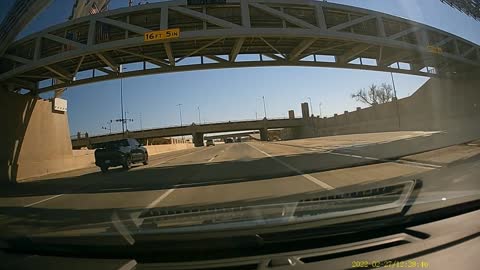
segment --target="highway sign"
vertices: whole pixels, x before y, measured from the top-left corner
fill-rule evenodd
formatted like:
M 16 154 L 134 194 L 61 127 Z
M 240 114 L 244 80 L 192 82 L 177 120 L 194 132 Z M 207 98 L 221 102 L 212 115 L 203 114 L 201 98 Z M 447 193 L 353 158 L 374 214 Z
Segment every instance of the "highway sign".
M 175 28 L 171 29 L 163 30 L 148 32 L 144 34 L 144 41 L 146 42 L 160 40 L 169 39 L 178 38 L 180 34 L 180 29 L 178 28 Z

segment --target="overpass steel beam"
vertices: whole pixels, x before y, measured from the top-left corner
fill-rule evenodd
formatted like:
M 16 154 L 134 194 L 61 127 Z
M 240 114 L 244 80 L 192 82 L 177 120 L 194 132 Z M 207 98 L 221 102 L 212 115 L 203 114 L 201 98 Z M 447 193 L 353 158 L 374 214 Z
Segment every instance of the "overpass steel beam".
M 170 65 L 162 59 L 153 57 L 146 55 L 133 52 L 126 50 L 118 49 L 117 51 L 127 54 L 143 58 L 156 65 L 163 67 L 169 67 Z
M 205 55 L 205 57 L 215 61 L 219 63 L 224 63 L 228 62 L 228 61 L 220 57 L 213 55 Z
M 340 24 L 329 28 L 329 30 L 337 31 L 340 30 L 347 28 L 372 19 L 376 18 L 376 15 L 368 15 L 363 17 L 355 19 L 351 21 Z
M 105 54 L 100 53 L 96 53 L 96 56 L 101 60 L 109 67 L 115 72 L 120 72 L 119 69 L 119 64 L 118 64 L 111 58 Z
M 151 31 L 153 30 L 147 28 L 141 27 L 127 23 L 107 18 L 99 18 L 97 21 L 114 26 L 126 30 L 143 35 L 144 34 Z
M 222 40 L 224 40 L 224 38 L 218 38 L 213 41 L 208 43 L 201 47 L 195 50 L 180 58 L 175 61 L 177 63 L 189 57 L 198 53 L 214 44 Z
M 228 36 L 257 36 L 266 35 L 284 36 L 284 38 L 290 37 L 333 38 L 343 40 L 347 39 L 352 41 L 368 43 L 374 45 L 380 45 L 411 50 L 424 53 L 431 53 L 427 48 L 408 43 L 391 40 L 387 40 L 376 37 L 368 37 L 357 34 L 340 32 L 320 32 L 307 29 L 249 29 L 249 31 L 239 30 L 216 29 L 214 30 L 187 32 L 182 35 L 178 40 L 184 41 L 208 38 L 216 38 Z M 23 66 L 8 72 L 0 74 L 0 81 L 7 78 L 47 64 L 53 63 L 66 59 L 79 57 L 82 55 L 87 55 L 92 53 L 121 48 L 126 48 L 143 43 L 143 37 L 137 37 L 124 40 L 115 41 L 99 44 L 88 49 L 76 50 L 68 51 L 58 55 L 41 59 L 27 66 Z M 476 66 L 480 66 L 480 62 L 474 61 L 450 54 L 446 53 L 438 54 L 438 55 L 448 59 L 455 60 Z
M 236 24 L 215 17 L 195 11 L 194 10 L 178 6 L 169 7 L 170 9 L 178 12 L 201 20 L 210 23 L 226 28 L 239 28 L 240 26 Z
M 164 42 L 164 48 L 166 53 L 169 60 L 169 62 L 171 66 L 175 66 L 176 62 L 175 63 L 175 58 L 170 43 L 166 42 L 165 44 Z
M 11 60 L 12 60 L 19 63 L 27 65 L 27 64 L 31 64 L 33 62 L 30 60 L 19 56 L 7 54 L 5 54 L 1 57 Z
M 56 42 L 61 43 L 65 45 L 69 45 L 81 49 L 86 47 L 86 45 L 72 40 L 61 37 L 55 35 L 49 34 L 47 34 L 43 37 L 52 40 Z
M 234 45 L 229 55 L 229 61 L 234 63 L 238 55 L 239 54 L 244 42 L 245 42 L 245 38 L 240 38 L 236 40 Z
M 295 17 L 287 14 L 283 12 L 267 6 L 263 4 L 255 3 L 250 3 L 250 6 L 252 6 L 265 12 L 277 17 L 285 20 L 289 22 L 290 23 L 294 24 L 303 28 L 312 29 L 319 29 L 318 27 L 302 20 Z
M 480 58 L 472 53 L 479 50 L 478 45 L 438 29 L 389 15 L 369 10 L 330 3 L 305 0 L 230 0 L 227 7 L 239 8 L 240 12 L 236 21 L 241 21 L 240 25 L 228 21 L 223 17 L 210 14 L 208 9 L 203 9 L 201 13 L 191 8 L 182 1 L 163 2 L 114 10 L 81 18 L 52 27 L 26 37 L 12 44 L 9 48 L 19 48 L 19 51 L 34 51 L 33 57 L 15 53 L 17 49 L 10 49 L 7 56 L 3 56 L 0 60 L 7 59 L 4 69 L 0 75 L 0 84 L 8 85 L 9 80 L 27 75 L 41 77 L 45 74 L 42 70 L 47 66 L 53 69 L 51 78 L 59 78 L 65 82 L 54 86 L 61 87 L 81 84 L 99 80 L 98 78 L 89 78 L 72 82 L 67 79 L 78 72 L 103 67 L 102 63 L 91 63 L 91 56 L 100 57 L 102 62 L 114 70 L 121 64 L 149 61 L 171 72 L 175 71 L 246 66 L 288 65 L 292 66 L 311 65 L 313 64 L 298 60 L 321 51 L 338 57 L 352 55 L 365 58 L 365 51 L 349 52 L 343 47 L 348 44 L 372 46 L 381 48 L 382 55 L 374 56 L 375 52 L 369 50 L 367 57 L 376 58 L 382 61 L 393 51 L 408 51 L 413 63 L 420 65 L 424 62 L 436 59 L 434 63 L 443 67 L 445 73 L 453 73 L 480 67 Z M 203 22 L 203 28 L 195 30 L 181 30 L 180 37 L 173 40 L 160 40 L 146 43 L 141 36 L 132 37 L 127 35 L 98 43 L 96 39 L 97 22 L 112 25 L 124 30 L 140 34 L 150 31 L 147 25 L 134 25 L 121 19 L 143 12 L 157 12 L 160 16 L 160 29 L 174 28 L 169 18 L 180 13 Z M 217 39 L 224 39 L 228 45 L 219 46 L 219 55 L 229 55 L 231 60 L 227 63 L 217 58 L 215 65 L 192 65 L 180 68 L 175 67 L 175 57 L 183 59 L 192 55 L 188 47 L 199 41 L 213 41 Z M 299 28 L 289 28 L 285 26 L 251 27 L 262 22 L 263 18 L 250 14 L 250 8 L 261 10 L 283 21 L 295 24 Z M 359 18 L 327 27 L 326 23 L 333 14 L 323 12 L 326 7 L 361 16 Z M 441 50 L 432 51 L 429 40 L 431 32 L 444 38 L 433 45 L 441 47 L 452 42 L 466 44 L 468 49 L 452 52 Z M 250 61 L 240 64 L 235 61 L 238 55 L 244 53 L 266 55 L 275 60 L 268 64 L 262 61 Z M 315 24 L 292 15 L 292 2 L 306 10 L 311 10 L 315 17 Z M 59 36 L 58 33 L 78 29 L 87 39 L 86 44 Z M 370 34 L 366 34 L 361 31 L 355 33 L 341 30 L 375 19 L 377 23 L 368 25 Z M 40 43 L 41 39 L 48 39 L 73 47 L 67 50 L 56 49 L 60 47 L 41 48 Z M 152 47 L 163 46 L 170 65 L 158 57 L 158 50 L 145 50 L 144 54 L 132 52 Z M 403 24 L 407 23 L 410 27 L 397 33 L 391 33 L 394 28 L 384 29 L 395 22 Z M 419 31 L 418 40 L 412 43 L 405 42 L 401 37 Z M 316 45 L 315 52 L 305 53 L 313 44 L 312 40 L 323 40 Z M 347 68 L 358 68 L 360 67 L 337 62 L 334 67 Z M 129 75 L 137 75 L 153 74 L 151 70 L 141 70 Z M 404 73 L 431 76 L 436 75 L 411 70 Z M 251 45 L 257 37 L 267 45 Z M 204 57 L 213 56 L 210 50 L 202 56 L 202 50 L 194 53 Z M 127 52 L 128 58 L 111 52 Z M 41 80 L 34 77 L 28 77 L 28 81 L 37 82 Z M 88 59 L 89 63 L 77 62 L 81 58 Z M 391 70 L 384 67 L 374 67 L 375 70 Z M 315 66 L 330 66 L 324 63 L 314 63 Z M 161 73 L 167 71 L 154 69 L 153 73 Z M 221 27 L 208 28 L 210 23 Z M 53 90 L 51 86 L 38 91 Z M 117 79 L 113 75 L 102 79 Z M 363 69 L 373 69 L 364 65 L 359 66 Z M 274 54 L 281 55 L 289 60 L 282 59 Z M 249 50 L 242 50 L 243 46 L 248 46 Z M 401 58 L 395 58 L 393 62 L 399 62 Z M 322 44 L 333 44 L 322 48 Z M 386 19 L 390 24 L 383 24 Z M 383 35 L 388 30 L 389 36 Z
M 61 78 L 65 79 L 66 80 L 71 80 L 71 75 L 68 71 L 62 70 L 62 69 L 58 67 L 48 66 L 44 66 L 44 68 L 57 75 Z
M 339 62 L 342 63 L 347 63 L 354 58 L 363 52 L 371 48 L 372 46 L 373 45 L 364 44 L 360 44 L 356 46 L 349 50 L 339 57 Z
M 307 39 L 309 40 L 304 40 L 294 48 L 291 52 L 289 56 L 289 60 L 292 61 L 297 60 L 301 54 L 311 46 L 318 39 Z
M 424 72 L 391 68 L 384 66 L 375 66 L 351 64 L 346 63 L 342 64 L 338 63 L 301 61 L 292 61 L 281 60 L 277 61 L 254 61 L 218 63 L 197 64 L 173 67 L 168 69 L 164 68 L 154 68 L 152 69 L 124 72 L 117 75 L 108 75 L 84 79 L 39 89 L 39 93 L 48 92 L 63 87 L 71 87 L 75 86 L 121 78 L 126 78 L 146 75 L 161 74 L 176 72 L 181 72 L 199 70 L 206 70 L 249 67 L 282 67 L 280 66 L 313 67 L 344 68 L 348 69 L 365 70 L 389 72 L 393 72 L 413 75 L 435 77 L 439 77 L 438 75 Z

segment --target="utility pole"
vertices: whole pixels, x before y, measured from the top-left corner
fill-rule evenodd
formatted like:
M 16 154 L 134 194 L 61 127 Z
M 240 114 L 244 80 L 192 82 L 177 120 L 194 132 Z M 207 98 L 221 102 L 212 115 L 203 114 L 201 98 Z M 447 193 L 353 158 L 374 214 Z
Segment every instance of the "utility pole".
M 322 104 L 320 101 L 319 106 L 319 118 L 323 117 L 322 116 L 322 109 L 321 108 Z
M 143 131 L 143 126 L 142 117 L 142 113 L 139 114 L 140 126 L 140 130 Z
M 125 124 L 125 129 L 128 133 L 128 126 L 127 122 L 129 121 L 132 122 L 135 120 L 133 119 L 129 119 L 127 118 L 127 114 L 130 112 L 126 111 L 125 114 L 125 116 L 123 120 L 124 120 Z
M 266 104 L 265 100 L 265 96 L 262 96 L 264 109 L 264 114 L 265 120 L 267 117 Z

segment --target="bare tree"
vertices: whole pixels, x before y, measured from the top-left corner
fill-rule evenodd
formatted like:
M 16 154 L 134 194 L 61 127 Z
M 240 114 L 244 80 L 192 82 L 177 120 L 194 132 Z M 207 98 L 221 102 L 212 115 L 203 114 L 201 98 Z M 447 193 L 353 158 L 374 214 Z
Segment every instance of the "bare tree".
M 380 86 L 374 84 L 370 85 L 368 90 L 364 89 L 361 89 L 351 95 L 351 97 L 358 101 L 369 105 L 373 105 L 380 104 L 392 101 L 394 98 L 394 92 L 392 86 L 383 82 Z

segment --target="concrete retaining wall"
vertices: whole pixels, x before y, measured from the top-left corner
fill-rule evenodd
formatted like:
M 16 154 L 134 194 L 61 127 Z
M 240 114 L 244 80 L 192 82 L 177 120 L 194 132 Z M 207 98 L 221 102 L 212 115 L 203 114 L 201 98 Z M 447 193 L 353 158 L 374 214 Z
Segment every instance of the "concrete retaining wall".
M 1 162 L 0 169 L 0 180 L 3 182 L 13 182 L 30 177 L 40 175 L 61 171 L 64 167 L 73 167 L 73 157 L 69 131 L 68 120 L 67 114 L 62 112 L 53 112 L 51 101 L 41 99 L 30 96 L 4 92 L 0 92 L 0 112 L 6 120 L 5 126 L 2 127 L 1 137 L 2 145 L 0 157 Z
M 282 139 L 288 139 L 361 133 L 381 132 L 407 130 L 421 130 L 425 131 L 438 130 L 452 130 L 463 129 L 472 125 L 477 125 L 480 121 L 480 80 L 467 80 L 457 81 L 431 78 L 411 96 L 394 102 L 378 105 L 352 112 L 347 112 L 333 117 L 321 119 L 317 118 L 308 119 L 308 125 L 302 128 L 290 129 L 285 129 L 282 135 Z

